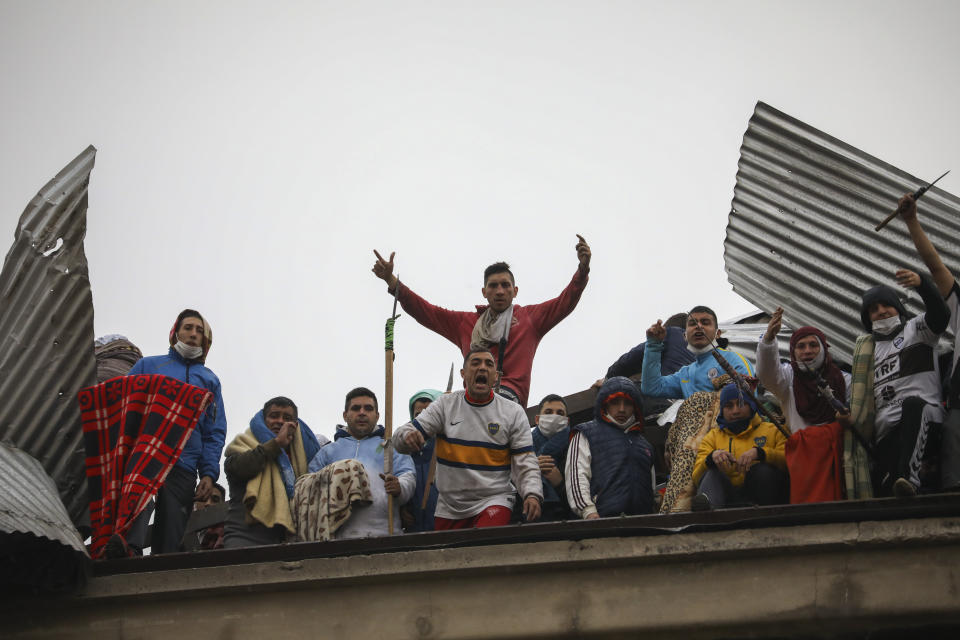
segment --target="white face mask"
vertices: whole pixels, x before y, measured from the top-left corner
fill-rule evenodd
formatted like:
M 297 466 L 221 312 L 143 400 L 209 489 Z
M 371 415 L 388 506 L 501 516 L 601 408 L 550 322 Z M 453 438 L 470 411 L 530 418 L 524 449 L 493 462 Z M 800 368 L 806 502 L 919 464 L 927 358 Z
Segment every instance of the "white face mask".
M 688 351 L 692 353 L 697 356 L 710 352 L 712 349 L 712 345 L 708 344 L 702 347 L 698 348 L 693 347 L 688 343 L 686 347 Z
M 610 415 L 606 413 L 603 413 L 603 418 L 607 421 L 625 430 L 631 427 L 637 423 L 637 420 L 635 414 L 630 416 L 625 420 L 623 422 L 619 422 Z
M 557 414 L 541 414 L 537 425 L 541 433 L 545 438 L 549 438 L 563 430 L 569 423 L 569 419 L 565 416 Z
M 885 336 L 900 328 L 901 324 L 901 319 L 899 315 L 893 317 L 872 321 L 872 332 Z
M 801 369 L 810 372 L 818 370 L 822 367 L 825 360 L 825 351 L 821 342 L 821 348 L 817 355 L 814 359 L 808 362 L 803 362 L 797 361 Z M 818 337 L 817 339 L 818 343 L 820 342 Z
M 200 358 L 203 353 L 202 347 L 198 346 L 191 346 L 186 344 L 179 340 L 174 346 L 175 350 L 184 358 L 188 360 L 194 360 Z

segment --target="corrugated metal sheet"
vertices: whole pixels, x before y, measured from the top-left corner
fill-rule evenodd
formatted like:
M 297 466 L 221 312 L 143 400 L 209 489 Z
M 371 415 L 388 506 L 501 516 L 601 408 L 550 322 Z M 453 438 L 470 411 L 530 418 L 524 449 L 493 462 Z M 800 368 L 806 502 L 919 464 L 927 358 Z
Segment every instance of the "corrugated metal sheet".
M 54 482 L 72 520 L 78 524 L 88 515 L 83 445 L 76 394 L 79 389 L 96 383 L 93 325 L 93 306 L 83 242 L 85 236 L 88 185 L 97 150 L 91 146 L 72 161 L 31 200 L 20 218 L 13 245 L 6 256 L 0 278 L 0 439 L 9 441 L 38 459 Z
M 37 460 L 25 452 L 0 442 L 0 562 L 0 585 L 25 585 L 54 590 L 76 587 L 82 584 L 89 569 L 89 555 L 58 494 L 57 487 Z
M 725 267 L 734 291 L 767 313 L 783 305 L 785 322 L 793 326 L 815 325 L 827 333 L 835 359 L 849 363 L 856 336 L 863 332 L 859 317 L 860 295 L 866 289 L 879 283 L 893 284 L 893 272 L 901 266 L 925 272 L 902 221 L 895 220 L 878 234 L 873 227 L 892 211 L 902 193 L 915 190 L 938 176 L 914 177 L 880 160 L 759 101 L 744 137 L 724 249 Z M 924 228 L 954 274 L 960 274 L 960 199 L 934 186 L 920 202 L 920 215 Z M 915 313 L 922 309 L 914 292 L 904 296 L 908 309 Z
M 730 348 L 748 359 L 753 369 L 756 365 L 756 352 L 759 340 L 766 330 L 768 324 L 764 323 L 735 324 L 719 323 L 719 327 L 722 332 L 722 336 L 728 339 Z M 777 337 L 778 347 L 781 359 L 789 360 L 790 356 L 789 349 L 789 341 L 792 330 L 785 325 Z M 833 350 L 831 346 L 831 354 Z

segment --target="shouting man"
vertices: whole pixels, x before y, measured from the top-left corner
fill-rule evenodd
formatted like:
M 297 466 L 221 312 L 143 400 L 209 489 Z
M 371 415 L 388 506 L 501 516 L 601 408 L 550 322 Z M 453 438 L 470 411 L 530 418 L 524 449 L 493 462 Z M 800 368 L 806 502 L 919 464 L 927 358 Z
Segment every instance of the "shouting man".
M 474 347 L 467 353 L 461 373 L 466 390 L 442 395 L 413 420 L 395 430 L 392 443 L 399 452 L 421 451 L 428 438 L 436 437 L 438 501 L 434 521 L 435 530 L 505 525 L 509 523 L 515 499 L 511 479 L 521 495 L 523 515 L 528 522 L 539 519 L 543 499 L 539 465 L 534 455 L 531 435 L 525 412 L 520 405 L 493 393 L 496 382 L 496 362 L 489 349 Z

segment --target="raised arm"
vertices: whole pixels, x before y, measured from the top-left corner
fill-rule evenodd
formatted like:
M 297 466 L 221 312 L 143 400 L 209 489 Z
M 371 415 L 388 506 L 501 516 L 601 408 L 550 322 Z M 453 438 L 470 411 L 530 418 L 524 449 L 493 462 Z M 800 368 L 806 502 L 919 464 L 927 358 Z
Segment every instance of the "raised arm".
M 783 309 L 778 307 L 772 316 L 767 328 L 758 345 L 757 352 L 757 375 L 764 387 L 773 391 L 781 401 L 790 393 L 790 382 L 785 375 L 779 359 L 779 352 L 776 338 L 782 326 L 782 317 Z
M 467 320 L 476 320 L 472 313 L 453 311 L 433 305 L 413 292 L 410 288 L 401 283 L 393 273 L 395 252 L 391 252 L 389 260 L 384 259 L 375 249 L 376 261 L 372 269 L 375 275 L 386 282 L 388 286 L 388 292 L 392 295 L 396 292 L 397 300 L 403 309 L 421 325 L 443 336 L 463 350 L 465 345 L 459 344 L 463 334 L 460 330 L 461 323 Z
M 901 269 L 897 271 L 895 275 L 897 283 L 905 287 L 916 288 L 925 306 L 924 320 L 927 327 L 935 334 L 940 335 L 946 328 L 950 319 L 950 312 L 944 299 L 939 293 L 933 282 L 927 277 L 921 276 L 910 270 Z
M 545 334 L 573 311 L 577 305 L 588 282 L 589 264 L 592 255 L 589 246 L 583 237 L 577 234 L 578 242 L 575 247 L 578 259 L 578 268 L 570 282 L 558 297 L 544 302 L 524 307 L 529 315 L 531 322 L 541 336 Z
M 662 321 L 658 320 L 656 324 L 652 325 L 647 332 L 647 341 L 644 352 L 641 380 L 641 393 L 652 397 L 683 398 L 683 391 L 679 379 L 679 372 L 666 376 L 661 375 L 662 354 L 664 349 L 664 340 L 666 336 L 666 329 L 662 326 Z
M 954 284 L 955 279 L 953 275 L 945 265 L 931 242 L 925 233 L 919 221 L 917 203 L 909 193 L 900 198 L 898 211 L 906 224 L 916 249 L 925 265 L 928 269 L 941 296 L 946 298 Z
M 395 252 L 391 252 L 389 260 L 384 259 L 377 250 L 374 250 L 376 260 L 372 270 L 375 275 L 386 282 L 388 286 L 388 292 L 393 294 L 399 281 L 397 277 L 393 274 L 394 268 L 394 262 Z

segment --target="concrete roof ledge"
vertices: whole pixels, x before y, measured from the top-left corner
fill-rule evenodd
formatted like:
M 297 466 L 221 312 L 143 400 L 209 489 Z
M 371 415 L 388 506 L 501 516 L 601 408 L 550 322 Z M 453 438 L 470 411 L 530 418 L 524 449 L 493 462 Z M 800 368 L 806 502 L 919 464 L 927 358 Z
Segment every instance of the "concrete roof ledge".
M 673 533 L 669 535 L 616 536 L 412 550 L 343 556 L 280 560 L 104 575 L 94 578 L 83 593 L 55 598 L 14 598 L 1 602 L 6 638 L 169 637 L 187 630 L 192 637 L 351 638 L 513 638 L 581 636 L 667 638 L 756 637 L 863 637 L 879 631 L 895 636 L 956 637 L 960 624 L 960 517 L 949 516 Z
M 467 570 L 472 575 L 489 572 L 534 572 L 646 564 L 680 563 L 733 560 L 747 553 L 754 557 L 798 553 L 811 554 L 846 550 L 864 545 L 907 547 L 911 546 L 960 545 L 960 518 L 930 518 L 918 520 L 828 524 L 681 534 L 668 536 L 621 537 L 411 551 L 383 554 L 281 561 L 96 577 L 76 598 L 84 600 L 212 591 L 222 594 L 229 591 L 327 584 L 348 581 L 374 580 L 380 583 L 412 579 L 445 579 Z

